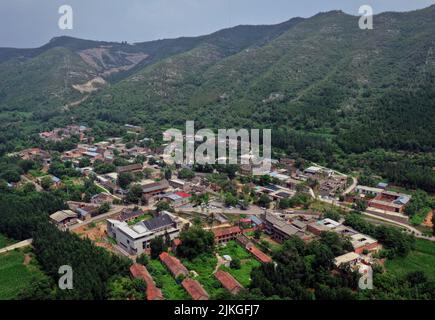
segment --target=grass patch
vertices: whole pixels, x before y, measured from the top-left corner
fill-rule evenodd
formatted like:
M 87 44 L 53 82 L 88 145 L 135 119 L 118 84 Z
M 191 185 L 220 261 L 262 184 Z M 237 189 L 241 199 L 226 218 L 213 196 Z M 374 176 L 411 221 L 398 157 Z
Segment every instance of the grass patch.
M 259 262 L 253 258 L 249 258 L 251 259 L 242 260 L 241 263 L 241 268 L 239 269 L 235 269 L 229 268 L 225 266 L 221 266 L 220 269 L 229 273 L 241 284 L 245 287 L 248 287 L 251 281 L 250 275 L 252 270 L 256 267 L 260 266 L 260 262 Z
M 428 207 L 422 209 L 411 217 L 409 221 L 415 226 L 417 226 L 423 224 L 424 221 L 431 210 L 432 209 Z
M 388 271 L 389 271 L 402 276 L 409 272 L 416 271 L 423 271 L 430 279 L 435 280 L 435 242 L 433 242 L 421 239 L 416 239 L 416 249 L 409 253 L 407 257 L 399 257 L 389 260 L 387 260 L 385 265 Z
M 158 260 L 153 260 L 151 259 L 148 264 L 147 268 L 154 280 L 157 286 L 160 287 L 164 296 L 168 300 L 189 300 L 190 297 L 181 285 L 182 284 L 178 284 L 163 264 Z
M 241 269 L 234 269 L 223 266 L 219 268 L 229 273 L 246 288 L 251 282 L 250 275 L 253 268 L 260 266 L 260 262 L 254 259 L 249 252 L 247 252 L 244 248 L 234 241 L 229 241 L 225 247 L 218 248 L 218 251 L 221 256 L 225 255 L 229 255 L 232 259 L 237 258 L 241 260 Z
M 221 286 L 218 280 L 214 276 L 213 272 L 217 264 L 217 259 L 215 255 L 211 254 L 204 254 L 199 256 L 191 261 L 187 260 L 182 260 L 182 262 L 190 271 L 194 271 L 199 274 L 194 279 L 200 282 L 211 298 L 225 291 Z
M 33 177 L 37 178 L 42 177 L 46 175 L 47 174 L 39 170 L 37 170 L 31 169 L 33 170 L 29 170 L 28 174 L 32 176 Z
M 153 218 L 154 217 L 150 214 L 146 213 L 146 214 L 141 215 L 135 218 L 128 222 L 128 225 L 133 225 L 139 223 L 139 222 L 149 220 Z
M 36 265 L 32 262 L 27 266 L 23 264 L 26 250 L 17 250 L 1 254 L 0 255 L 0 300 L 5 300 L 14 299 L 19 294 L 21 290 L 30 285 L 35 276 L 43 275 Z
M 232 259 L 237 258 L 241 260 L 251 258 L 251 254 L 244 248 L 236 242 L 234 241 L 230 241 L 225 245 L 227 246 L 219 246 L 218 251 L 219 255 L 224 256 L 222 255 L 227 255 L 231 256 Z

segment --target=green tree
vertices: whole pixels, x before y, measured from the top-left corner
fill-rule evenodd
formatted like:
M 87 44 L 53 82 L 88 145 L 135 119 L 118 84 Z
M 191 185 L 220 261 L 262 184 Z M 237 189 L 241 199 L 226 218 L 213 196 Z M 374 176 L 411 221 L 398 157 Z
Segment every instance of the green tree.
M 235 269 L 240 269 L 241 267 L 241 263 L 240 259 L 236 258 L 233 258 L 230 263 L 230 268 Z
M 232 206 L 236 206 L 238 203 L 238 199 L 233 194 L 228 192 L 228 193 L 225 194 L 224 198 L 224 202 L 227 207 Z
M 165 211 L 174 212 L 174 210 L 168 202 L 164 201 L 159 201 L 156 206 L 156 211 L 160 213 L 160 212 Z
M 136 259 L 136 262 L 139 264 L 143 264 L 141 265 L 147 266 L 149 262 L 149 259 L 147 255 L 143 253 L 144 254 L 139 255 Z
M 170 168 L 166 168 L 164 171 L 164 177 L 166 180 L 170 180 L 172 177 L 172 172 Z
M 191 170 L 187 168 L 182 168 L 179 172 L 178 174 L 178 178 L 181 179 L 191 180 L 192 179 L 195 177 L 195 173 Z
M 162 236 L 160 236 L 151 240 L 150 242 L 151 258 L 153 259 L 157 259 L 162 252 L 167 251 L 167 249 L 168 249 Z
M 269 197 L 265 194 L 261 194 L 258 200 L 257 199 L 257 204 L 261 207 L 265 208 L 269 208 L 271 201 Z
M 128 172 L 123 172 L 118 175 L 118 182 L 119 186 L 123 189 L 126 189 L 130 184 L 130 183 L 134 181 L 134 177 L 132 173 Z
M 111 207 L 110 203 L 106 202 L 105 202 L 101 204 L 99 208 L 99 213 L 102 214 L 107 213 L 111 208 Z
M 140 185 L 136 184 L 132 185 L 131 185 L 126 195 L 126 201 L 132 203 L 138 203 L 142 196 L 142 188 Z
M 206 253 L 212 253 L 214 249 L 214 237 L 213 233 L 205 230 L 198 226 L 194 226 L 186 230 L 185 230 L 180 233 L 181 245 L 177 249 L 177 254 L 190 260 L 191 260 L 200 255 Z
M 41 179 L 41 187 L 45 190 L 49 190 L 53 184 L 53 181 L 51 177 L 50 176 L 46 176 Z
M 108 285 L 107 290 L 107 296 L 109 300 L 144 300 L 146 297 L 146 284 L 143 280 L 139 279 L 131 279 L 127 277 L 120 277 L 118 276 L 111 280 Z

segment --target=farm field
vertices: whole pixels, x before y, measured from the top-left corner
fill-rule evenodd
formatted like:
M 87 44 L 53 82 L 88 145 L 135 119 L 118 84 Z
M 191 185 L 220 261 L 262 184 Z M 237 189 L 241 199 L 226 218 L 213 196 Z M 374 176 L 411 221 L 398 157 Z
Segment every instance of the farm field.
M 19 251 L 13 251 L 1 254 L 0 255 L 0 300 L 6 300 L 13 299 L 18 295 L 20 291 L 31 283 L 33 277 L 43 274 L 29 259 L 28 255 L 26 259 L 26 250 L 21 250 Z
M 385 265 L 388 271 L 395 273 L 399 275 L 403 275 L 409 272 L 414 271 L 423 271 L 430 279 L 435 280 L 435 243 L 417 238 L 416 243 L 416 249 L 410 253 L 407 257 L 401 258 L 396 258 L 391 260 L 387 260 Z

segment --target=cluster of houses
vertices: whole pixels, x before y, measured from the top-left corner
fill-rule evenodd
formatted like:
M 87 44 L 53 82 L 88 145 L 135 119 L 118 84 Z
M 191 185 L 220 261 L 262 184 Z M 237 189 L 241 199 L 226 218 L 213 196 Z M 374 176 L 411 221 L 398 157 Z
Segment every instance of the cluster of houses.
M 388 184 L 384 183 L 380 183 L 375 187 L 370 187 L 358 185 L 354 191 L 358 196 L 353 199 L 367 199 L 368 205 L 371 209 L 380 210 L 386 213 L 399 214 L 403 214 L 406 207 L 412 199 L 412 195 L 409 195 L 397 192 L 386 190 Z
M 167 252 L 162 252 L 159 256 L 160 260 L 177 282 L 179 282 L 192 299 L 193 300 L 209 300 L 209 295 L 200 283 L 190 276 L 195 272 L 190 272 L 182 263 L 178 258 Z M 156 285 L 152 277 L 146 268 L 146 267 L 137 263 L 130 266 L 130 272 L 132 277 L 143 280 L 147 284 L 146 295 L 148 300 L 163 300 L 164 297 L 161 291 Z M 230 273 L 220 270 L 214 272 L 214 276 L 226 290 L 232 294 L 237 294 L 244 288 Z
M 67 138 L 69 138 L 73 136 L 78 136 L 81 142 L 87 140 L 86 134 L 90 129 L 85 126 L 81 125 L 69 125 L 63 128 L 56 128 L 50 131 L 41 132 L 39 135 L 43 140 L 55 142 L 62 141 Z

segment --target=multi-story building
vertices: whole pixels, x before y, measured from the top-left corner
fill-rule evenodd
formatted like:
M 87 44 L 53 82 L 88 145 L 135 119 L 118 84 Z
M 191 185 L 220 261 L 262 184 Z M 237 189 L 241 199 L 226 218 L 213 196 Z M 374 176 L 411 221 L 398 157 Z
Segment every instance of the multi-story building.
M 171 240 L 175 239 L 180 233 L 181 226 L 178 218 L 168 212 L 164 211 L 161 215 L 150 220 L 140 222 L 130 227 L 127 222 L 123 222 L 118 220 L 107 219 L 107 231 L 109 236 L 115 239 L 119 246 L 124 249 L 129 253 L 135 255 L 143 253 L 147 249 L 149 248 L 151 240 L 159 236 L 163 236 L 167 233 Z

